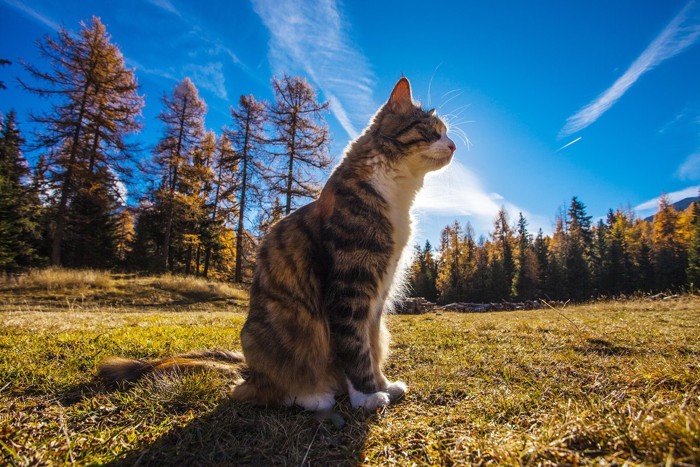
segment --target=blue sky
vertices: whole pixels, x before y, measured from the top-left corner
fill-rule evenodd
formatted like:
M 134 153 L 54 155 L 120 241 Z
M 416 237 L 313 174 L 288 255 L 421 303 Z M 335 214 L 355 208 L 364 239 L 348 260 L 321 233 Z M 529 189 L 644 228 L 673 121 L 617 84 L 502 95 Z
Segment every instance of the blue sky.
M 0 78 L 9 88 L 0 92 L 0 111 L 15 108 L 24 123 L 30 110 L 46 109 L 46 103 L 17 89 L 14 78 L 22 75 L 19 57 L 45 69 L 34 42 L 62 25 L 77 32 L 79 21 L 98 15 L 136 72 L 146 98 L 143 133 L 136 138 L 148 149 L 159 138 L 160 97 L 187 75 L 195 82 L 208 105 L 207 126 L 217 131 L 229 121 L 228 109 L 243 93 L 270 100 L 270 76 L 284 72 L 306 76 L 333 105 L 328 120 L 333 136 L 333 153 L 337 159 L 350 139 L 359 133 L 403 73 L 412 81 L 414 98 L 434 107 L 451 122 L 458 147 L 455 162 L 445 171 L 430 177 L 417 202 L 418 238 L 437 242 L 439 230 L 454 219 L 471 222 L 479 234 L 486 234 L 500 205 L 506 206 L 514 223 L 518 212 L 524 212 L 533 231 L 540 227 L 549 232 L 558 209 L 576 194 L 595 218 L 604 216 L 608 208 L 631 207 L 643 216 L 651 213 L 662 191 L 677 199 L 696 194 L 700 185 L 700 27 L 700 4 L 696 1 L 569 1 L 511 2 L 475 1 L 429 2 L 410 1 L 250 0 L 193 2 L 178 0 L 75 2 L 0 0 L 0 57 L 12 60 L 14 65 L 0 68 Z M 459 136 L 463 130 L 470 144 Z

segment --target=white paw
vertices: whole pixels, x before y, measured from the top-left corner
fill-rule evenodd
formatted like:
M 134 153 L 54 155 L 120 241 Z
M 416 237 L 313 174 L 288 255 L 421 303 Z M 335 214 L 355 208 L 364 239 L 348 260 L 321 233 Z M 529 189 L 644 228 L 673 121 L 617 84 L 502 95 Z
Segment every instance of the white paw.
M 388 393 L 380 391 L 379 392 L 368 394 L 358 392 L 351 396 L 351 403 L 354 408 L 362 408 L 367 411 L 375 411 L 390 404 L 390 397 Z
M 319 394 L 314 394 L 302 396 L 288 396 L 285 399 L 285 405 L 289 406 L 296 405 L 310 411 L 324 411 L 332 409 L 336 402 L 335 398 L 333 393 L 323 393 Z
M 399 380 L 389 384 L 385 390 L 389 395 L 390 399 L 392 403 L 397 401 L 401 399 L 405 394 L 407 392 L 408 388 L 405 382 Z

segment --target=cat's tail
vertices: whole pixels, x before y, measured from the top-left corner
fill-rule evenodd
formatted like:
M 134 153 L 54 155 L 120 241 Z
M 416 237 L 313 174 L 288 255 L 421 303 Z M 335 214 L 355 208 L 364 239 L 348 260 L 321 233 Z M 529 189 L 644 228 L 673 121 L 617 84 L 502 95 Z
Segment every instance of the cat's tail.
M 205 369 L 213 370 L 233 375 L 239 378 L 246 369 L 245 360 L 242 353 L 223 350 L 207 350 L 203 351 L 192 352 L 159 359 L 146 360 L 130 359 L 118 357 L 109 357 L 98 365 L 97 376 L 109 385 L 116 385 L 135 382 L 147 375 L 152 374 L 172 372 L 187 372 Z

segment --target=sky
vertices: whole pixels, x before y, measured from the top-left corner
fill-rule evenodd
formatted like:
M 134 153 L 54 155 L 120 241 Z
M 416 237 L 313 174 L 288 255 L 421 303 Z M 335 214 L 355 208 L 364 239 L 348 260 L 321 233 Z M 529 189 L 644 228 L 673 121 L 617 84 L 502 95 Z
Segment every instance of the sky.
M 327 119 L 332 135 L 332 152 L 337 162 L 347 144 L 360 133 L 402 75 L 411 81 L 414 99 L 434 108 L 448 123 L 457 146 L 454 162 L 445 170 L 428 176 L 413 210 L 417 223 L 416 241 L 438 243 L 440 229 L 454 220 L 471 223 L 477 235 L 487 235 L 498 209 L 505 206 L 514 224 L 520 211 L 528 219 L 530 231 L 552 232 L 555 215 L 576 195 L 595 219 L 604 217 L 609 208 L 634 209 L 643 218 L 653 213 L 662 192 L 677 200 L 697 194 L 700 185 L 700 4 L 695 0 L 540 1 L 536 2 L 453 1 L 211 0 L 202 3 L 180 0 L 60 1 L 0 0 L 0 57 L 11 60 L 13 65 L 0 67 L 0 79 L 9 89 L 0 92 L 0 112 L 15 108 L 22 129 L 29 128 L 29 113 L 48 109 L 49 102 L 21 91 L 15 78 L 24 76 L 20 58 L 44 70 L 49 66 L 37 53 L 36 41 L 63 26 L 75 32 L 94 15 L 100 17 L 136 74 L 147 103 L 143 113 L 144 130 L 135 138 L 144 145 L 144 159 L 160 136 L 160 98 L 185 77 L 190 77 L 208 104 L 207 127 L 216 131 L 230 122 L 229 109 L 242 94 L 254 94 L 257 99 L 272 100 L 270 77 L 285 73 L 305 76 L 331 104 Z

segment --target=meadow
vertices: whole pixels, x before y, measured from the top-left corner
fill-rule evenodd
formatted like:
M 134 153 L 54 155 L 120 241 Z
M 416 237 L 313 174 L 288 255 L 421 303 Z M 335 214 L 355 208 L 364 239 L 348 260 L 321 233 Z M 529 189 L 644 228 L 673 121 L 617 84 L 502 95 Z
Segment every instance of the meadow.
M 212 372 L 155 377 L 117 391 L 106 388 L 94 379 L 96 363 L 107 356 L 152 357 L 205 348 L 240 349 L 239 336 L 247 305 L 247 291 L 199 279 L 131 277 L 92 272 L 74 272 L 58 278 L 56 271 L 15 281 L 6 279 L 0 289 L 0 465 L 108 464 L 113 465 L 446 465 L 472 464 L 541 465 L 700 464 L 700 297 L 689 295 L 667 300 L 646 298 L 601 302 L 543 310 L 471 314 L 436 311 L 421 315 L 390 315 L 387 320 L 393 335 L 393 351 L 385 371 L 391 379 L 406 380 L 410 389 L 405 399 L 379 412 L 367 414 L 351 409 L 347 400 L 341 398 L 337 410 L 347 423 L 342 428 L 302 410 L 291 408 L 259 408 L 233 403 L 228 398 L 232 383 L 223 375 Z

